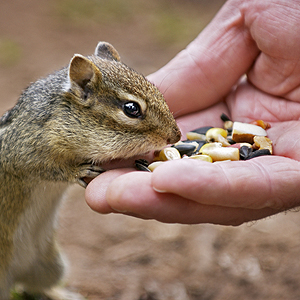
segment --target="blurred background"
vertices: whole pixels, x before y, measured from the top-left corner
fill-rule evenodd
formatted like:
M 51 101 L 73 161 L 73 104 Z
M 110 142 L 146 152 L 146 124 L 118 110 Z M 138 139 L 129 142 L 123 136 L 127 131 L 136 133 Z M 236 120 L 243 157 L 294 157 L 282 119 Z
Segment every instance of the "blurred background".
M 299 212 L 291 212 L 235 228 L 205 224 L 192 226 L 162 224 L 155 221 L 144 221 L 120 215 L 100 215 L 91 211 L 84 201 L 84 190 L 77 186 L 70 189 L 60 215 L 59 239 L 70 262 L 70 270 L 67 283 L 70 289 L 79 291 L 90 300 L 102 299 L 115 300 L 170 300 L 279 299 L 300 299 L 299 251 Z M 22 90 L 38 78 L 66 65 L 75 52 L 85 55 L 92 54 L 99 40 L 110 42 L 116 47 L 125 63 L 146 75 L 160 68 L 196 37 L 221 7 L 225 0 L 109 0 L 25 0 L 0 1 L 0 114 L 13 106 Z
M 18 0 L 8 1 L 0 0 L 0 89 L 2 93 L 1 102 L 1 113 L 17 99 L 21 90 L 25 88 L 29 83 L 67 64 L 74 53 L 88 55 L 93 53 L 98 41 L 107 41 L 114 45 L 121 55 L 122 61 L 146 75 L 156 70 L 163 65 L 195 38 L 226 0 L 159 0 L 150 1 L 144 0 L 109 0 L 55 0 L 51 1 L 43 0 Z

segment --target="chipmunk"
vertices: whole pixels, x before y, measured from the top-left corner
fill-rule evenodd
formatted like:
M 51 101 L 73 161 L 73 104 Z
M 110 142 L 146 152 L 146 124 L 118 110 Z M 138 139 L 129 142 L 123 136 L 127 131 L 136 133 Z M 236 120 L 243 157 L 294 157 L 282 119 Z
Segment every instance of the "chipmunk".
M 55 241 L 56 216 L 63 193 L 70 184 L 76 182 L 85 187 L 88 178 L 94 178 L 103 172 L 101 164 L 116 159 L 125 159 L 159 149 L 180 139 L 180 131 L 162 95 L 155 86 L 138 73 L 121 62 L 119 54 L 111 44 L 102 41 L 97 45 L 94 55 L 86 57 L 78 54 L 74 55 L 68 66 L 30 85 L 21 95 L 15 106 L 3 115 L 0 121 L 0 244 L 0 300 L 10 299 L 10 290 L 16 284 L 21 284 L 22 290 L 31 295 L 40 294 L 54 300 L 81 299 L 83 297 L 58 286 L 64 276 L 64 263 Z

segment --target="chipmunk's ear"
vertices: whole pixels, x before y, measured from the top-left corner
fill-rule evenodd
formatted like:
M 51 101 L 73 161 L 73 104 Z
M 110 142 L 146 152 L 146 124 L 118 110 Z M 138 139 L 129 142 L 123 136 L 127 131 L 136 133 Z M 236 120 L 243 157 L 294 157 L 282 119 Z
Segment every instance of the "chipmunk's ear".
M 69 66 L 69 88 L 72 88 L 74 82 L 77 86 L 78 86 L 83 90 L 84 90 L 87 84 L 91 81 L 98 81 L 102 79 L 102 75 L 100 71 L 95 65 L 94 63 L 87 58 L 81 55 L 77 54 L 75 54 L 71 60 Z
M 95 50 L 95 56 L 97 56 L 104 59 L 113 60 L 119 62 L 121 61 L 120 56 L 116 49 L 110 44 L 106 42 L 99 42 Z

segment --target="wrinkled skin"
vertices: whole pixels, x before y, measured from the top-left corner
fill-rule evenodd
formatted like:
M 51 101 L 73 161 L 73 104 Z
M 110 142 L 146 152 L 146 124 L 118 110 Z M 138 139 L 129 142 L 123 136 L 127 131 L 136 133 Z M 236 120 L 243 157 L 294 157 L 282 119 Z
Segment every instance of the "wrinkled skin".
M 228 162 L 214 164 L 191 160 L 170 161 L 159 167 L 152 173 L 137 172 L 130 169 L 123 169 L 106 172 L 92 181 L 86 191 L 86 202 L 95 210 L 101 213 L 119 212 L 147 219 L 152 218 L 164 222 L 189 223 L 209 223 L 229 225 L 238 225 L 248 221 L 259 219 L 300 205 L 299 185 L 300 181 L 300 50 L 300 10 L 299 1 L 285 0 L 229 0 L 206 28 L 191 44 L 164 67 L 148 77 L 165 95 L 171 110 L 174 114 L 183 133 L 191 129 L 204 125 L 223 126 L 219 117 L 223 111 L 234 120 L 245 122 L 261 119 L 271 124 L 268 134 L 274 145 L 274 156 L 260 157 L 248 161 Z

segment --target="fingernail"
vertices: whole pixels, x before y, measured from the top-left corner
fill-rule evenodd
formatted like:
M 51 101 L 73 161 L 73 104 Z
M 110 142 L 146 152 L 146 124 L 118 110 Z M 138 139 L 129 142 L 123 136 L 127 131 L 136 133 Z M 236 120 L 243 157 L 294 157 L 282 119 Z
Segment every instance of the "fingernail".
M 154 187 L 153 188 L 154 190 L 159 193 L 166 193 L 168 192 L 164 190 L 160 190 Z

